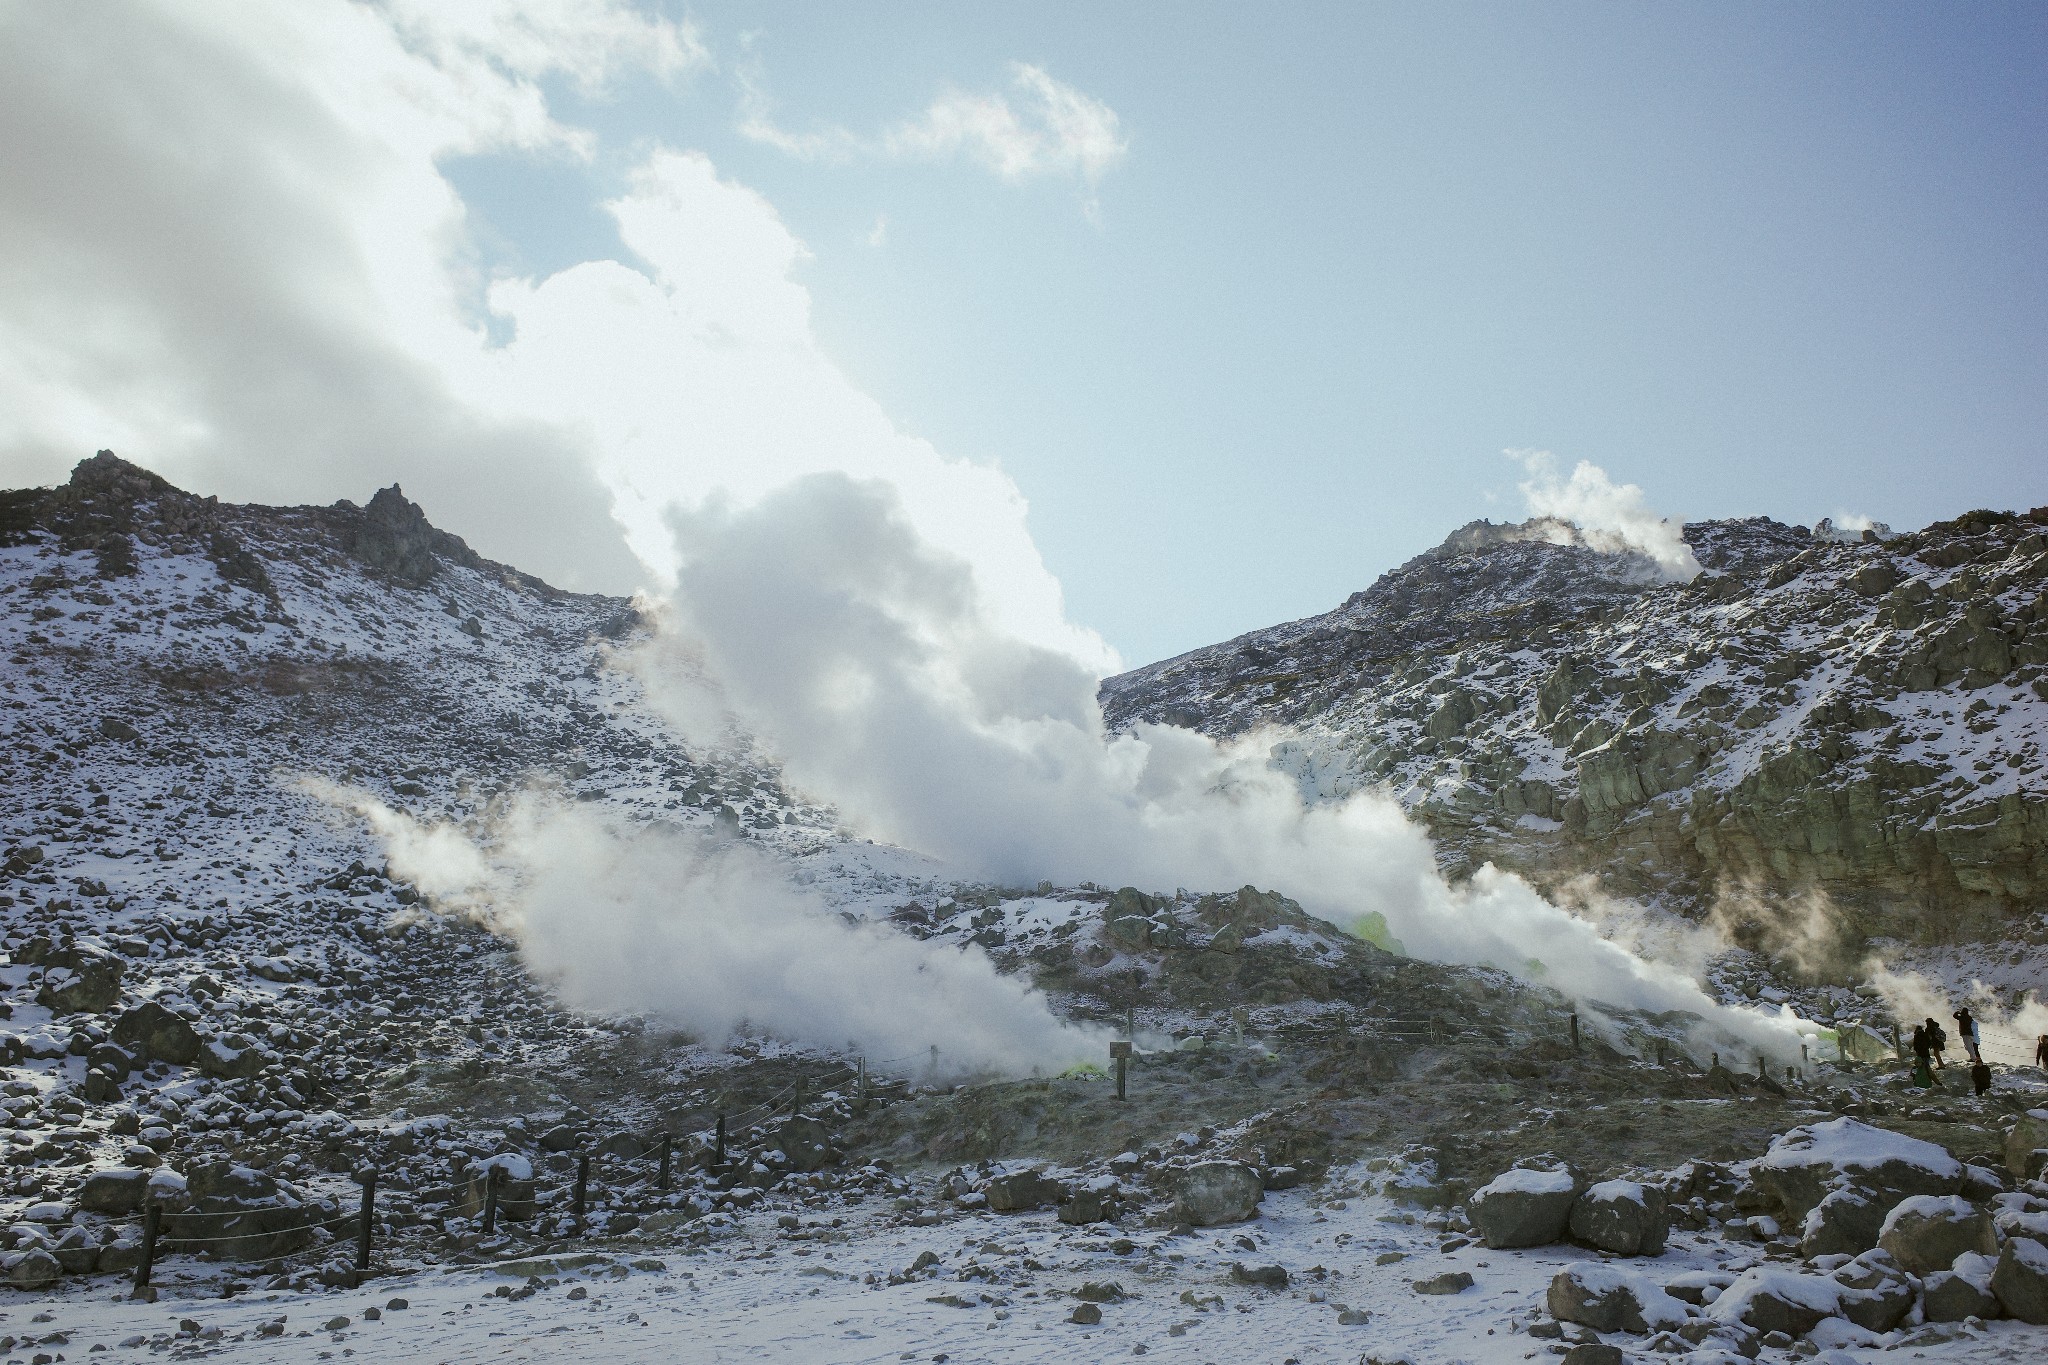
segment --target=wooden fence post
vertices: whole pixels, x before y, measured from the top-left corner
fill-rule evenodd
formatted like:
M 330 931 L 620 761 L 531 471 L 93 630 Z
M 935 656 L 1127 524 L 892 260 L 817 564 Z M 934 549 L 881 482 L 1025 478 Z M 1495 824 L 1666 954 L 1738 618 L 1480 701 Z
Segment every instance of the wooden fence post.
M 666 1193 L 671 1187 L 671 1172 L 673 1139 L 671 1134 L 663 1133 L 661 1139 L 657 1184 L 657 1189 Z
M 579 1153 L 577 1173 L 573 1197 L 573 1215 L 577 1232 L 580 1236 L 585 1229 L 590 1156 L 587 1150 Z
M 1577 1052 L 1580 1048 L 1580 1031 L 1579 1016 L 1575 1010 L 1569 1016 L 1570 1037 L 1573 1050 Z
M 726 1163 L 727 1129 L 727 1120 L 725 1114 L 718 1114 L 716 1121 L 714 1156 L 714 1169 L 722 1170 Z
M 493 1165 L 486 1174 L 483 1216 L 483 1232 L 485 1236 L 494 1235 L 499 1202 L 499 1189 L 503 1174 L 503 1167 Z
M 151 1277 L 161 1222 L 161 1205 L 152 1199 L 145 1208 L 143 1244 L 141 1258 L 136 1270 L 134 1285 L 134 1297 L 141 1298 L 149 1295 Z
M 1127 1101 L 1127 1066 L 1133 1050 L 1131 1042 L 1127 1040 L 1117 1040 L 1110 1043 L 1110 1054 L 1114 1062 L 1116 1075 L 1117 1101 Z
M 362 1187 L 360 1220 L 357 1242 L 356 1269 L 360 1272 L 368 1272 L 371 1260 L 372 1224 L 374 1213 L 374 1199 L 378 1176 L 375 1170 L 366 1170 L 358 1175 Z

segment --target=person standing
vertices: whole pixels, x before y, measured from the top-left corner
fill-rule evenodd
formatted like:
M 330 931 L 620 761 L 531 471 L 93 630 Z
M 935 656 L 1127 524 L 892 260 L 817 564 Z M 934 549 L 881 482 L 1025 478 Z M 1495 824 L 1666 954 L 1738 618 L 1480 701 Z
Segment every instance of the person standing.
M 1973 1066 L 1981 1064 L 1978 1030 L 1978 1026 L 1969 1008 L 1965 1006 L 1952 1014 L 1958 1025 L 1958 1037 Z
M 1945 1068 L 1945 1049 L 1947 1041 L 1946 1033 L 1931 1016 L 1925 1020 L 1925 1028 L 1933 1063 L 1938 1068 Z
M 1911 1046 L 1915 1058 L 1912 1070 L 1912 1083 L 1923 1088 L 1932 1086 L 1933 1080 L 1929 1064 L 1931 1053 L 1931 1043 L 1927 1027 L 1923 1025 L 1916 1025 L 1912 1032 Z
M 2037 1047 L 2035 1055 L 2035 1064 L 2043 1069 L 2048 1071 L 2048 1034 L 2038 1035 Z

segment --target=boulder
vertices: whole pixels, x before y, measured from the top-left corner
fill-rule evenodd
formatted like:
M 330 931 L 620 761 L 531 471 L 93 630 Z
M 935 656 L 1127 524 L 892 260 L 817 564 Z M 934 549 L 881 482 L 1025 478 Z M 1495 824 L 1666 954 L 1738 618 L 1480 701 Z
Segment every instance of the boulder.
M 1998 1246 L 1990 1214 L 1958 1195 L 1921 1195 L 1907 1198 L 1891 1210 L 1880 1231 L 1879 1246 L 1892 1254 L 1906 1271 L 1919 1276 L 1950 1268 L 1959 1256 L 1969 1253 L 1996 1256 Z
M 1937 1271 L 1925 1277 L 1922 1287 L 1923 1314 L 1927 1322 L 1956 1322 L 1972 1317 L 1987 1320 L 2001 1315 L 2000 1304 L 1991 1286 L 1997 1262 L 1990 1257 L 1972 1253 L 1958 1258 L 1954 1269 Z
M 1597 1263 L 1583 1263 L 1568 1267 L 1554 1275 L 1547 1293 L 1548 1308 L 1557 1321 L 1577 1323 L 1602 1332 L 1622 1331 L 1640 1333 L 1678 1326 L 1688 1318 L 1686 1307 L 1663 1289 L 1639 1275 L 1616 1266 Z
M 1764 1333 L 1778 1331 L 1794 1337 L 1804 1336 L 1823 1320 L 1839 1313 L 1843 1287 L 1830 1278 L 1803 1274 L 1782 1266 L 1766 1264 L 1747 1269 L 1718 1297 L 1707 1313 L 1712 1320 L 1724 1324 L 1740 1324 Z
M 2015 1179 L 2035 1179 L 2036 1169 L 2030 1169 L 2031 1159 L 2036 1151 L 2048 1148 L 2048 1109 L 2033 1109 L 2021 1115 L 2005 1140 L 2004 1155 L 2007 1169 Z
M 537 1184 L 532 1163 L 526 1157 L 515 1152 L 502 1152 L 471 1167 L 461 1207 L 465 1217 L 479 1217 L 485 1205 L 493 1172 L 497 1172 L 498 1216 L 508 1221 L 525 1222 L 538 1216 Z
M 1263 1184 L 1256 1168 L 1236 1161 L 1208 1161 L 1191 1166 L 1181 1173 L 1176 1186 L 1176 1212 L 1186 1222 L 1198 1228 L 1244 1221 L 1256 1217 L 1263 1192 Z
M 1578 1196 L 1569 1208 L 1568 1229 L 1573 1240 L 1595 1249 L 1625 1256 L 1657 1256 L 1663 1251 L 1668 1230 L 1667 1200 L 1662 1190 L 1631 1181 L 1613 1180 L 1593 1185 Z
M 2048 1325 L 2048 1245 L 2032 1238 L 2014 1237 L 2005 1243 L 1992 1276 L 1990 1286 L 2000 1305 L 2009 1316 L 2036 1325 Z
M 1840 1254 L 1853 1256 L 1876 1247 L 1886 1214 L 1875 1195 L 1854 1187 L 1831 1190 L 1806 1216 L 1802 1227 L 1801 1254 L 1809 1260 L 1822 1256 Z
M 316 1241 L 314 1227 L 337 1222 L 332 1209 L 308 1203 L 266 1173 L 224 1160 L 195 1167 L 187 1178 L 182 1207 L 164 1217 L 164 1233 L 184 1251 L 206 1251 L 236 1261 L 268 1260 L 303 1249 Z
M 255 1040 L 242 1033 L 203 1040 L 196 1059 L 198 1068 L 203 1074 L 218 1079 L 247 1079 L 260 1073 L 268 1061 Z
M 1912 1310 L 1916 1292 L 1915 1284 L 1889 1252 L 1872 1248 L 1835 1270 L 1832 1278 L 1842 1287 L 1839 1302 L 1841 1314 L 1856 1325 L 1870 1331 L 1881 1333 L 1891 1331 Z
M 1057 1211 L 1058 1222 L 1071 1225 L 1086 1225 L 1115 1219 L 1121 1211 L 1120 1192 L 1114 1177 L 1099 1177 L 1072 1189 Z
M 117 1019 L 112 1032 L 114 1041 L 148 1058 L 180 1065 L 188 1065 L 197 1059 L 200 1049 L 200 1038 L 191 1023 L 154 1001 L 146 1002 L 124 1011 Z
M 783 1151 L 791 1170 L 801 1173 L 815 1172 L 830 1164 L 837 1154 L 830 1140 L 830 1132 L 823 1123 L 811 1117 L 798 1115 L 785 1120 L 775 1131 L 772 1141 Z
M 1518 1167 L 1500 1175 L 1472 1195 L 1468 1201 L 1469 1216 L 1488 1249 L 1505 1249 L 1546 1245 L 1558 1241 L 1565 1231 L 1580 1184 L 1569 1169 L 1542 1170 Z
M 77 1198 L 79 1207 L 89 1212 L 115 1216 L 131 1214 L 140 1207 L 147 1189 L 150 1170 L 138 1168 L 115 1168 L 97 1171 L 88 1176 L 81 1186 Z
M 1562 1365 L 1624 1365 L 1624 1354 L 1619 1348 L 1611 1344 L 1599 1342 L 1580 1342 L 1567 1349 L 1562 1357 Z
M 51 968 L 36 996 L 37 1002 L 58 1014 L 75 1013 L 100 1013 L 109 1009 L 119 1000 L 121 980 L 126 964 L 119 958 L 110 954 L 86 954 L 81 952 L 75 955 L 76 967 Z
M 8 1281 L 17 1288 L 32 1290 L 46 1289 L 56 1284 L 63 1273 L 61 1262 L 49 1251 L 41 1248 L 34 1248 L 11 1257 L 6 1269 Z
M 1235 1262 L 1232 1267 L 1232 1279 L 1237 1283 L 1279 1290 L 1287 1288 L 1290 1282 L 1288 1270 L 1278 1264 L 1252 1264 L 1244 1262 Z
M 1026 1212 L 1056 1205 L 1066 1192 L 1062 1184 L 1046 1174 L 1042 1167 L 1033 1166 L 999 1175 L 989 1181 L 983 1192 L 991 1210 L 1000 1213 Z
M 1833 1189 L 1856 1188 L 1887 1210 L 1906 1196 L 1925 1194 L 1953 1194 L 1961 1187 L 1962 1165 L 1942 1147 L 1843 1117 L 1793 1129 L 1776 1140 L 1753 1168 L 1752 1177 L 1758 1188 L 1777 1201 L 1791 1222 L 1801 1222 Z
M 66 1230 L 50 1249 L 66 1274 L 90 1274 L 97 1268 L 101 1249 L 98 1240 L 89 1228 L 75 1226 Z
M 1458 1294 L 1471 1287 L 1475 1282 L 1473 1276 L 1467 1272 L 1456 1271 L 1443 1273 L 1427 1279 L 1412 1282 L 1411 1287 L 1416 1294 L 1445 1296 Z

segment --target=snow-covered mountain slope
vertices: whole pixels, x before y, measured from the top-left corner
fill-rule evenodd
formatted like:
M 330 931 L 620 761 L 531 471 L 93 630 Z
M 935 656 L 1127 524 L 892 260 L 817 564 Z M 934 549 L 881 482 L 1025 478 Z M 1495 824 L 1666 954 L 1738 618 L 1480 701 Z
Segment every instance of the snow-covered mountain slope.
M 1431 828 L 1453 873 L 1492 859 L 1555 887 L 1590 869 L 1612 888 L 1702 912 L 1715 905 L 1769 936 L 1784 923 L 1740 911 L 1744 894 L 1822 892 L 1836 911 L 1830 933 L 1930 941 L 2043 934 L 2037 911 L 2048 892 L 2048 598 L 2048 508 L 2024 514 L 1977 512 L 1903 536 L 1848 543 L 1761 518 L 1691 524 L 1684 533 L 1707 571 L 1687 584 L 1664 582 L 1646 560 L 1589 549 L 1558 524 L 1470 525 L 1323 615 L 1255 632 L 1108 680 L 1101 695 L 1113 725 L 1163 720 L 1226 735 L 1276 723 L 1302 732 L 1283 751 L 1307 788 L 1328 795 L 1382 783 Z

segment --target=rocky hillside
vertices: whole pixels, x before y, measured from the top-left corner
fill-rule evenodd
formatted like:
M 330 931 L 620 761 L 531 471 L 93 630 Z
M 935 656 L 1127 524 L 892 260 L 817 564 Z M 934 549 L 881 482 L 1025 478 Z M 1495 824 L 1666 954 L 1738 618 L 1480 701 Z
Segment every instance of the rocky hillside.
M 2048 507 L 2027 513 L 1976 512 L 1902 536 L 1841 539 L 1762 518 L 1690 524 L 1683 533 L 1706 570 L 1687 584 L 1663 581 L 1648 560 L 1590 550 L 1558 523 L 1471 524 L 1324 615 L 1259 631 L 1107 680 L 1101 694 L 1113 725 L 1162 720 L 1231 735 L 1278 723 L 1303 732 L 1281 750 L 1307 787 L 1327 796 L 1379 783 L 1430 826 L 1453 873 L 1492 859 L 1556 889 L 1590 871 L 1609 887 L 1699 914 L 1715 909 L 1768 940 L 1794 932 L 1785 917 L 1751 910 L 1756 894 L 1824 893 L 1833 947 L 1877 934 L 1927 943 L 2041 933 L 2036 913 L 2048 891 Z M 1804 947 L 1816 946 L 1809 919 L 1796 925 Z

